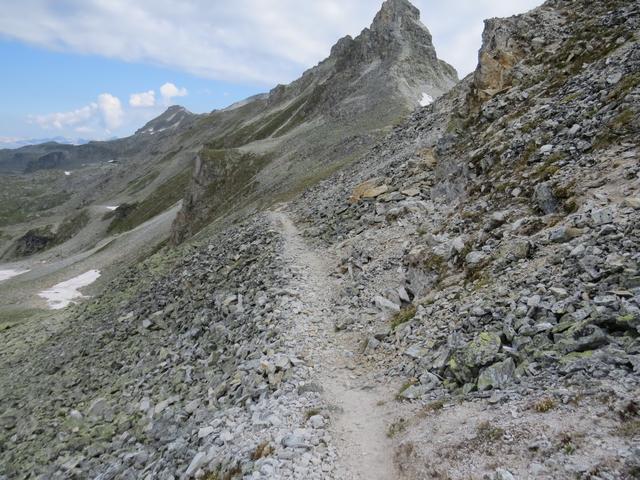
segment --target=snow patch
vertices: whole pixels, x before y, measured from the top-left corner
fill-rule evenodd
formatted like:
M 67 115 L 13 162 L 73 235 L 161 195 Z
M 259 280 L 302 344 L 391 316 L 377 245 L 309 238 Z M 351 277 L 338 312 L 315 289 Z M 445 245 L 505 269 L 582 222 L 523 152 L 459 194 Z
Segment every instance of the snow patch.
M 420 104 L 420 106 L 425 107 L 429 105 L 434 101 L 432 97 L 426 93 L 423 93 L 421 98 L 419 102 Z
M 38 296 L 47 300 L 47 303 L 50 309 L 56 310 L 65 308 L 77 298 L 87 298 L 79 292 L 79 289 L 88 286 L 97 280 L 100 276 L 100 271 L 96 270 L 91 270 L 78 276 L 54 286 L 50 289 L 40 292 Z
M 66 176 L 70 176 L 71 174 L 71 172 L 69 171 L 65 171 L 64 174 Z
M 110 211 L 114 211 L 119 207 L 117 206 L 107 206 L 103 207 Z
M 0 282 L 4 281 L 27 272 L 30 271 L 27 269 L 23 270 L 7 269 L 5 270 L 0 270 Z

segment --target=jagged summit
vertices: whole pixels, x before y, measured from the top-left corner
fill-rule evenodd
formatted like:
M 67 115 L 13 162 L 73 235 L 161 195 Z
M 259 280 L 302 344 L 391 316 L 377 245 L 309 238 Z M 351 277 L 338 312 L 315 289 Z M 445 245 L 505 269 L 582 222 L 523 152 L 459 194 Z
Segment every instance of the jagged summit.
M 410 21 L 419 21 L 420 15 L 420 10 L 407 0 L 386 0 L 382 5 L 380 10 L 375 17 L 370 29 L 389 28 L 387 27 L 398 28 L 402 27 L 403 22 Z
M 314 86 L 322 85 L 323 90 L 318 105 L 321 109 L 328 105 L 333 114 L 340 110 L 339 103 L 346 103 L 353 109 L 355 97 L 359 98 L 360 112 L 373 110 L 375 102 L 382 97 L 404 107 L 415 108 L 424 96 L 434 99 L 446 92 L 458 81 L 457 73 L 452 66 L 438 58 L 429 30 L 420 21 L 420 11 L 407 0 L 386 0 L 370 25 L 354 38 L 348 35 L 338 40 L 332 48 L 329 57 L 304 73 L 301 78 L 286 86 L 280 85 L 270 92 L 269 99 L 272 104 L 300 94 L 302 90 Z

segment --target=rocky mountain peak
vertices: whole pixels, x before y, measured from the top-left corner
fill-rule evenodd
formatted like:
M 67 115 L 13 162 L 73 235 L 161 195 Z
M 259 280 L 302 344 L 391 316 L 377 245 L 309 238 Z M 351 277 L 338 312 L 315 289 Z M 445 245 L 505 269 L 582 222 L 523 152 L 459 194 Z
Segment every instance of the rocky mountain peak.
M 147 134 L 152 135 L 170 130 L 174 130 L 195 117 L 195 115 L 182 106 L 178 105 L 175 105 L 168 107 L 166 111 L 157 117 L 150 121 L 144 126 L 135 133 L 137 134 Z
M 419 21 L 420 15 L 420 11 L 412 4 L 407 0 L 386 0 L 377 14 L 370 29 L 375 30 L 400 29 L 405 21 Z

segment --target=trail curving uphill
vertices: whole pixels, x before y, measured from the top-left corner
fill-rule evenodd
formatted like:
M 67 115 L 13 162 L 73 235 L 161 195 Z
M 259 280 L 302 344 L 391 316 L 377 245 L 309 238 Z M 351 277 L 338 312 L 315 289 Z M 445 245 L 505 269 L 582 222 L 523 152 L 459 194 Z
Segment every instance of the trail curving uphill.
M 401 478 L 394 466 L 392 445 L 387 435 L 387 429 L 393 418 L 393 387 L 372 381 L 373 372 L 368 369 L 366 364 L 357 360 L 358 340 L 352 333 L 334 331 L 337 317 L 346 313 L 339 308 L 336 300 L 340 290 L 340 281 L 332 274 L 332 266 L 337 264 L 329 251 L 317 252 L 306 244 L 286 212 L 280 209 L 270 213 L 273 224 L 281 233 L 284 243 L 284 257 L 293 271 L 297 273 L 296 284 L 291 286 L 299 295 L 304 304 L 305 320 L 296 325 L 293 337 L 299 339 L 306 358 L 313 364 L 314 380 L 322 386 L 324 400 L 333 412 L 331 420 L 331 430 L 339 455 L 339 463 L 336 467 L 335 479 L 348 480 L 396 480 Z

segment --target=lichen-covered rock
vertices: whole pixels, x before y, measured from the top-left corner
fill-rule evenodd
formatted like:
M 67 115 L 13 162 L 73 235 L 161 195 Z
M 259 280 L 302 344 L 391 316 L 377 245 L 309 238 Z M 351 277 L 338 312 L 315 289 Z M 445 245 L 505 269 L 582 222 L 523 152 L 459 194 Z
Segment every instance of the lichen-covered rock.
M 515 363 L 511 357 L 501 362 L 498 362 L 482 370 L 478 378 L 477 387 L 479 391 L 482 391 L 490 389 L 499 389 L 511 384 L 515 375 Z
M 449 370 L 456 379 L 458 381 L 463 384 L 474 381 L 480 368 L 489 364 L 498 359 L 501 346 L 501 340 L 499 334 L 492 332 L 482 332 L 472 341 L 467 344 L 463 347 L 453 352 L 448 364 Z

